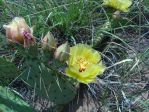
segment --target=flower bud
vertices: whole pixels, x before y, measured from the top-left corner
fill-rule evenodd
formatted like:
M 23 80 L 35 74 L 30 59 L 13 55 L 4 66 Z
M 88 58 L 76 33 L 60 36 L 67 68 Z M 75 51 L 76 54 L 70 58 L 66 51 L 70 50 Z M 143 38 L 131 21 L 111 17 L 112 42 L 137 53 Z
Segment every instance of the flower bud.
M 70 47 L 68 43 L 69 42 L 67 42 L 63 44 L 58 47 L 55 52 L 55 58 L 61 60 L 59 61 L 64 61 L 68 60 L 69 57 Z
M 47 49 L 51 51 L 52 50 L 56 48 L 56 40 L 52 34 L 53 33 L 48 32 L 44 38 L 43 37 L 42 43 L 42 47 L 43 49 Z
M 31 28 L 29 27 L 24 19 L 20 17 L 16 17 L 7 25 L 5 25 L 3 26 L 6 31 L 6 35 L 8 39 L 9 42 L 15 43 L 24 44 L 24 47 L 28 47 L 32 44 L 30 43 L 35 43 L 35 39 L 33 35 L 32 34 Z M 29 38 L 30 38 L 29 40 L 27 36 L 30 35 Z
M 115 19 L 119 19 L 120 17 L 120 11 L 115 11 L 113 14 L 113 18 Z

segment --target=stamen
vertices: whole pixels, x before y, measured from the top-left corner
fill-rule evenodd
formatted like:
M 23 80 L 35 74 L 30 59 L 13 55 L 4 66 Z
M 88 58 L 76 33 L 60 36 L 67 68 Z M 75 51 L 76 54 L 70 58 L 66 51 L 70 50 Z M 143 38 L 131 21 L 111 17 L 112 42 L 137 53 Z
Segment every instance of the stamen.
M 86 70 L 86 67 L 88 63 L 86 60 L 86 59 L 83 58 L 79 58 L 77 62 L 77 65 L 78 63 L 80 67 L 79 72 L 82 72 Z

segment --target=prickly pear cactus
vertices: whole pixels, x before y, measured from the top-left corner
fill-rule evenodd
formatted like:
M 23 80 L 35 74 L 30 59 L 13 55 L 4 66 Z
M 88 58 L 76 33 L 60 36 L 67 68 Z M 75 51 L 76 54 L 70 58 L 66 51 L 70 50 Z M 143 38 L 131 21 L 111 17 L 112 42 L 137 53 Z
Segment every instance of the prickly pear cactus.
M 16 71 L 18 71 L 14 64 L 5 60 L 4 58 L 0 58 L 0 74 L 1 76 L 12 77 L 16 76 L 18 72 Z
M 14 93 L 14 92 L 7 88 L 0 86 L 0 112 L 35 112 L 28 104 L 19 97 L 20 96 Z
M 0 57 L 0 85 L 4 85 L 2 86 L 7 85 L 13 80 L 13 79 L 17 77 L 18 73 L 18 70 L 13 63 L 7 61 L 3 58 Z
M 33 46 L 28 49 L 25 49 L 25 50 L 19 46 L 17 48 L 20 54 L 22 54 L 22 55 L 24 59 L 23 63 L 21 67 L 22 71 L 20 78 L 28 85 L 28 87 L 34 91 L 35 95 L 39 96 L 48 100 L 58 107 L 62 105 L 70 102 L 76 95 L 75 81 L 63 75 L 59 70 L 60 69 L 65 66 L 61 63 L 55 60 L 53 56 L 54 55 L 53 52 L 45 51 L 43 51 L 36 46 Z M 53 110 L 52 111 L 58 110 L 58 109 L 52 106 L 49 108 Z
M 74 82 L 70 80 L 67 79 L 65 75 L 60 74 L 56 71 L 49 69 L 42 64 L 41 64 L 37 61 L 28 61 L 26 64 L 26 69 L 22 75 L 21 77 L 30 87 L 34 89 L 34 92 L 38 95 L 47 99 L 48 99 L 56 104 L 64 104 L 69 102 L 74 98 L 76 94 L 76 90 L 73 86 Z

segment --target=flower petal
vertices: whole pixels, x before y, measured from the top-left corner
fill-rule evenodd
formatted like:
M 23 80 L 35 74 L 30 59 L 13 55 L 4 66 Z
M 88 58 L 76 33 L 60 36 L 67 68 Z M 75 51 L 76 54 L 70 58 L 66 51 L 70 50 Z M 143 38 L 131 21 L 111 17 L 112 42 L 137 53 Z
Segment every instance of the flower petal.
M 129 9 L 128 9 L 131 5 L 132 4 L 132 0 L 102 0 L 104 1 L 104 5 L 115 8 L 116 9 L 120 10 L 124 12 L 128 12 Z
M 77 46 L 71 47 L 70 52 L 71 57 L 70 55 L 70 57 L 69 64 L 74 65 L 76 60 L 80 57 L 84 57 L 85 58 L 93 63 L 96 63 L 100 61 L 101 60 L 101 56 L 100 56 L 99 52 L 91 48 L 90 46 L 82 44 L 78 44 Z
M 76 79 L 80 81 L 81 82 L 94 82 L 96 76 L 102 74 L 104 72 L 105 68 L 103 65 L 90 64 L 85 71 L 81 72 L 79 72 L 79 66 L 75 65 L 77 66 L 72 66 L 66 69 L 66 73 L 67 75 Z

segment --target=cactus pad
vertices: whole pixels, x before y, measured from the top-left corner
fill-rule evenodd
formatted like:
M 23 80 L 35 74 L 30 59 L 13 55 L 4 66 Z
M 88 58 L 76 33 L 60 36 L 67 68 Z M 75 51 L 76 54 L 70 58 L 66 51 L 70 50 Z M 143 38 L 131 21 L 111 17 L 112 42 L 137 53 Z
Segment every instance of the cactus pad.
M 10 83 L 11 81 L 12 80 L 17 77 L 18 71 L 14 64 L 5 60 L 6 59 L 0 58 L 0 85 L 6 85 Z
M 0 86 L 0 112 L 35 112 L 28 104 L 19 97 L 20 96 L 14 93 L 14 92 L 7 88 L 3 87 Z
M 30 87 L 34 89 L 35 93 L 36 94 L 47 99 L 48 99 L 56 104 L 64 104 L 69 102 L 74 98 L 76 94 L 76 90 L 73 86 L 73 82 L 68 80 L 70 79 L 62 74 L 57 73 L 53 70 L 48 69 L 48 68 L 41 64 L 36 61 L 28 61 L 26 65 L 26 69 L 24 73 L 22 74 L 22 78 Z

